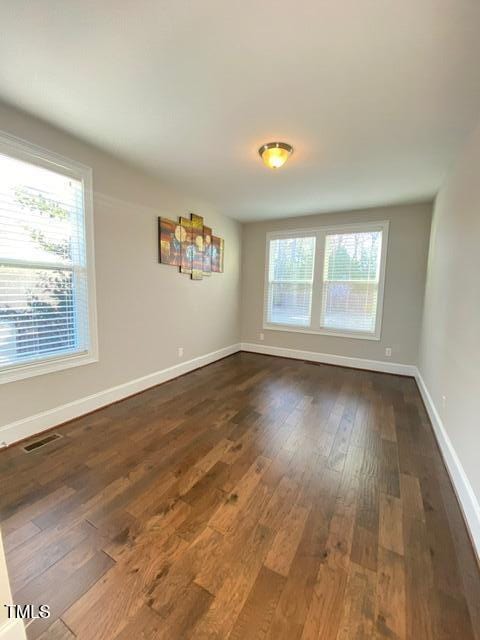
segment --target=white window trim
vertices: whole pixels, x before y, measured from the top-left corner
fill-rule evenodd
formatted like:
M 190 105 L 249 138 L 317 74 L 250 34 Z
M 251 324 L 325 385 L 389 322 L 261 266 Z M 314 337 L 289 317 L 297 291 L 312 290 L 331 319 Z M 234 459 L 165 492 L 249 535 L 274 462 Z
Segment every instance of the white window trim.
M 263 315 L 263 329 L 269 331 L 277 331 L 321 335 L 339 338 L 347 338 L 380 341 L 381 336 L 384 306 L 384 297 L 388 243 L 389 220 L 360 223 L 323 226 L 305 229 L 292 229 L 267 232 L 266 237 Z M 376 230 L 382 232 L 382 250 L 381 254 L 377 304 L 377 313 L 375 331 L 371 333 L 361 332 L 331 330 L 320 327 L 321 315 L 320 311 L 322 302 L 325 242 L 327 234 L 334 233 L 351 233 Z M 306 327 L 268 323 L 267 316 L 268 311 L 267 304 L 269 279 L 270 241 L 276 239 L 312 236 L 316 236 L 316 242 L 311 311 L 311 322 L 310 327 Z
M 54 372 L 73 367 L 89 364 L 99 361 L 95 280 L 93 206 L 92 169 L 84 165 L 26 141 L 0 130 L 0 153 L 41 166 L 47 169 L 60 172 L 82 182 L 84 197 L 84 215 L 86 254 L 86 262 L 88 293 L 89 327 L 89 349 L 83 352 L 70 355 L 48 356 L 37 362 L 14 365 L 0 370 L 0 384 L 13 382 L 18 380 Z

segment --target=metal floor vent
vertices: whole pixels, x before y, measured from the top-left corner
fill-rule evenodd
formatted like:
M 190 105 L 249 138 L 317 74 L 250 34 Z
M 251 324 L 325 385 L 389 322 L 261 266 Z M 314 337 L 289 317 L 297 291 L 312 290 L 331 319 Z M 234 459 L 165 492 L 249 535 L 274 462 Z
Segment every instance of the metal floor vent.
M 45 437 L 30 443 L 22 448 L 23 450 L 28 453 L 48 444 L 49 443 L 62 437 L 60 434 L 51 434 Z

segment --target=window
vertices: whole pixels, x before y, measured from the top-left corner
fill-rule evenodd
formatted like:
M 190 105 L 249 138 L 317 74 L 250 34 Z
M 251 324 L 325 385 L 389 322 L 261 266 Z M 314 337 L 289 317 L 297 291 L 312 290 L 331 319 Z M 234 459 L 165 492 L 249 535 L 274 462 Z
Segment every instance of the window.
M 329 329 L 374 333 L 376 324 L 382 236 L 382 232 L 377 230 L 352 233 L 330 233 L 326 234 L 323 276 L 323 286 L 321 327 Z
M 267 235 L 267 265 L 264 328 L 327 334 L 340 336 L 380 339 L 388 228 L 388 222 L 382 222 L 295 232 L 273 233 Z
M 311 312 L 315 242 L 315 236 L 279 239 L 275 239 L 270 242 L 268 289 L 267 318 L 269 322 L 288 325 L 308 327 L 311 321 Z
M 91 174 L 89 169 L 2 134 L 0 138 L 0 381 L 5 382 L 96 360 L 96 337 L 93 270 L 91 205 Z

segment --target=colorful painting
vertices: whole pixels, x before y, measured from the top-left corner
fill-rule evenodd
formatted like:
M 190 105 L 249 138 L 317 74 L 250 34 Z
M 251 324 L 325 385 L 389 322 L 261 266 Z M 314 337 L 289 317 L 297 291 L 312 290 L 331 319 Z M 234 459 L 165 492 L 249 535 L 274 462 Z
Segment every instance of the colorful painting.
M 204 250 L 203 243 L 203 217 L 199 216 L 195 214 L 191 214 L 192 238 L 192 280 L 201 280 L 203 276 L 203 264 Z
M 212 229 L 208 227 L 204 226 L 203 229 L 203 244 L 204 248 L 203 261 L 203 275 L 208 277 L 211 273 L 212 269 Z
M 192 228 L 191 221 L 186 218 L 180 217 L 181 235 L 181 262 L 180 271 L 183 273 L 192 274 L 192 259 L 193 255 L 192 242 Z
M 224 243 L 223 239 L 212 235 L 212 256 L 211 260 L 212 268 L 212 272 L 219 273 L 223 273 L 224 267 Z
M 222 273 L 224 260 L 224 240 L 212 235 L 212 228 L 205 226 L 203 217 L 195 214 L 191 214 L 191 219 L 180 217 L 178 222 L 162 217 L 158 217 L 159 247 L 159 263 L 179 267 L 180 272 L 190 274 L 193 280 L 201 280 L 205 275 L 210 276 L 212 272 Z
M 171 220 L 161 217 L 158 218 L 159 228 L 159 237 L 160 241 L 159 248 L 159 258 L 161 263 L 176 266 L 181 266 L 181 228 L 179 224 Z

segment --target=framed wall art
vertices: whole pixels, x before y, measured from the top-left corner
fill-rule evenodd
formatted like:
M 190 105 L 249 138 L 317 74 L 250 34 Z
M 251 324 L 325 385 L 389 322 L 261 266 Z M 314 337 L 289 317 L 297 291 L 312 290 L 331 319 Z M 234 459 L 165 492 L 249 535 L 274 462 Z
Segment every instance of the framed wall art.
M 224 265 L 224 240 L 218 236 L 214 236 L 212 228 L 204 225 L 204 217 L 192 213 L 189 218 L 180 216 L 178 222 L 164 217 L 158 217 L 159 249 L 159 262 L 166 265 L 178 267 L 181 273 L 189 274 L 193 280 L 200 280 L 205 276 L 209 276 L 213 273 L 223 273 Z

